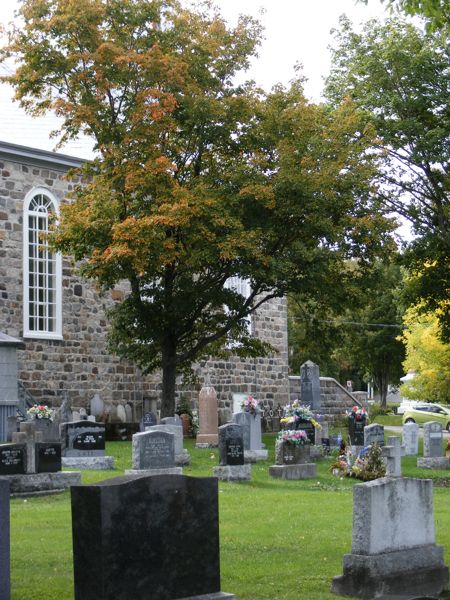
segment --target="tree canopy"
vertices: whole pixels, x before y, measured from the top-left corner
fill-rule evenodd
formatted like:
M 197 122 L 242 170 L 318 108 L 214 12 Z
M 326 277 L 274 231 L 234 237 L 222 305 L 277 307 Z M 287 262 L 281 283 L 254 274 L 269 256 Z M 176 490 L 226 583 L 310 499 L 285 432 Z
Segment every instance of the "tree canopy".
M 426 19 L 429 30 L 443 30 L 450 31 L 450 6 L 447 0 L 381 0 L 382 2 L 386 1 L 387 5 L 394 11 L 402 11 L 406 14 L 414 16 L 420 16 Z M 366 4 L 368 0 L 360 0 Z
M 400 214 L 411 223 L 416 237 L 405 254 L 405 262 L 416 275 L 413 302 L 422 306 L 424 310 L 434 310 L 439 303 L 448 296 L 450 289 L 450 238 L 449 177 L 450 117 L 449 103 L 450 93 L 450 68 L 448 38 L 440 33 L 425 33 L 412 25 L 398 20 L 391 20 L 384 24 L 373 21 L 367 23 L 362 33 L 356 33 L 347 19 L 343 17 L 340 30 L 336 32 L 331 73 L 327 82 L 327 96 L 333 103 L 340 103 L 345 96 L 351 98 L 361 110 L 366 111 L 368 121 L 375 127 L 379 137 L 378 145 L 384 164 L 380 181 L 380 190 L 387 208 Z M 440 314 L 441 333 L 445 339 L 450 336 L 450 317 L 448 311 Z
M 213 6 L 187 9 L 174 0 L 23 0 L 24 25 L 13 32 L 3 56 L 13 54 L 19 60 L 16 74 L 4 78 L 15 87 L 17 98 L 31 114 L 53 109 L 63 118 L 62 141 L 85 131 L 94 138 L 99 157 L 83 166 L 84 184 L 75 190 L 71 203 L 63 207 L 59 224 L 51 239 L 55 248 L 79 260 L 80 271 L 105 290 L 124 280 L 129 282 L 129 295 L 111 312 L 111 348 L 120 355 L 136 361 L 146 372 L 162 367 L 163 379 L 162 416 L 174 413 L 175 374 L 188 370 L 193 361 L 221 351 L 260 356 L 271 349 L 247 331 L 246 317 L 265 302 L 295 289 L 313 295 L 323 286 L 336 284 L 343 261 L 356 256 L 363 267 L 388 246 L 391 224 L 378 210 L 373 180 L 378 158 L 367 149 L 373 145 L 373 130 L 364 123 L 349 101 L 332 108 L 307 104 L 298 80 L 288 89 L 278 87 L 266 96 L 251 84 L 234 84 L 236 72 L 246 68 L 258 45 L 261 33 L 259 23 L 242 16 L 235 28 L 229 28 Z M 247 298 L 226 285 L 230 277 L 246 278 L 251 290 Z

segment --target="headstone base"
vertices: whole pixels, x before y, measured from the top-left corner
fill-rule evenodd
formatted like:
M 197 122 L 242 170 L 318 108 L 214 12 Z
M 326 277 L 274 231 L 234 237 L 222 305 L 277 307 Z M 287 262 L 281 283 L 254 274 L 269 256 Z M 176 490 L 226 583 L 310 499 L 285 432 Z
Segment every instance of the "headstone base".
M 403 550 L 370 555 L 362 555 L 352 554 L 344 555 L 344 562 L 343 575 L 333 578 L 331 591 L 340 595 L 356 596 L 365 599 L 370 599 L 384 593 L 415 594 L 438 594 L 445 589 L 449 580 L 449 571 L 443 562 L 443 547 L 431 544 Z
M 196 440 L 196 447 L 201 448 L 205 448 L 218 447 L 218 434 L 198 434 Z
M 251 468 L 250 464 L 246 464 L 242 465 L 223 465 L 214 467 L 213 472 L 214 476 L 223 481 L 246 481 L 251 480 Z
M 81 485 L 81 474 L 78 472 L 52 472 L 54 473 L 21 474 L 1 476 L 10 482 L 10 495 L 42 495 L 42 493 L 60 491 L 67 489 L 74 485 Z
M 204 595 L 200 595 L 182 598 L 179 600 L 236 600 L 236 595 L 223 592 L 213 593 Z
M 110 456 L 98 456 L 86 457 L 82 456 L 76 457 L 62 457 L 62 466 L 68 468 L 73 468 L 83 470 L 112 470 L 115 468 L 114 457 Z
M 183 453 L 175 454 L 175 464 L 178 466 L 185 466 L 190 464 L 191 458 L 189 452 L 185 449 L 183 449 Z
M 267 460 L 268 458 L 268 450 L 262 449 L 258 450 L 244 450 L 244 462 L 247 463 L 255 463 L 261 461 Z
M 269 476 L 286 480 L 299 480 L 315 478 L 316 476 L 316 465 L 313 463 L 301 463 L 303 464 L 285 465 L 272 465 L 269 469 Z
M 450 469 L 450 457 L 422 457 L 417 459 L 417 468 L 434 469 Z
M 125 470 L 125 475 L 140 475 L 144 476 L 163 475 L 183 475 L 182 467 L 170 467 L 168 468 L 142 469 L 143 470 L 133 469 Z

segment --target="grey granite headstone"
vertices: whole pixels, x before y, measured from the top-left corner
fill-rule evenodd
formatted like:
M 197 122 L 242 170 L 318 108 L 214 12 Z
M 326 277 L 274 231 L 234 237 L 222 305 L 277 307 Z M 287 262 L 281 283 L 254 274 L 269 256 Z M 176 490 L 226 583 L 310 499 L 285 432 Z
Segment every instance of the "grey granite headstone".
M 435 545 L 435 535 L 433 509 L 433 492 L 431 480 L 404 478 L 381 478 L 370 482 L 354 486 L 352 553 L 344 556 L 343 575 L 333 579 L 332 590 L 335 594 L 365 598 L 384 597 L 399 594 L 406 598 L 416 597 L 420 594 L 438 594 L 446 588 L 449 578 L 449 571 L 443 561 L 443 547 Z
M 418 455 L 419 435 L 419 428 L 418 424 L 412 422 L 408 422 L 403 425 L 403 430 L 402 435 L 403 439 L 403 443 L 405 447 L 405 455 Z
M 132 462 L 134 470 L 140 470 L 161 469 L 175 467 L 175 436 L 172 432 L 151 430 L 145 432 L 134 434 L 132 438 Z
M 443 440 L 442 425 L 438 422 L 430 421 L 425 423 L 423 429 L 423 454 L 424 458 L 443 457 Z
M 218 428 L 219 436 L 219 451 L 220 465 L 244 465 L 244 447 L 242 426 L 231 423 L 230 424 L 226 424 Z
M 242 426 L 244 446 L 244 450 L 250 450 L 250 428 L 251 424 L 250 421 L 252 417 L 249 413 L 241 411 L 233 414 L 233 421 L 238 425 Z
M 97 484 L 71 487 L 75 600 L 170 600 L 174 599 L 231 600 L 234 596 L 220 591 L 219 521 L 218 516 L 218 483 L 216 478 L 197 478 L 178 475 L 157 475 L 153 476 L 125 476 L 103 481 Z M 173 435 L 154 432 L 135 435 L 148 436 Z
M 386 465 L 386 476 L 401 477 L 401 456 L 404 455 L 404 447 L 401 446 L 401 438 L 392 436 L 394 437 L 388 437 L 387 441 L 387 445 L 382 448 L 383 455 Z
M 104 403 L 99 394 L 95 394 L 93 398 L 91 399 L 90 404 L 90 414 L 97 417 L 100 416 L 104 413 Z
M 36 430 L 34 421 L 20 423 L 20 432 L 14 433 L 12 435 L 12 442 L 16 444 L 26 444 L 26 473 L 30 474 L 35 472 L 35 446 L 37 442 L 42 442 L 43 437 L 42 432 Z
M 301 393 L 300 395 L 302 405 L 308 405 L 313 410 L 319 410 L 321 406 L 320 379 L 320 371 L 319 366 L 311 361 L 307 361 L 301 365 L 300 372 Z
M 0 600 L 10 600 L 10 488 L 9 481 L 5 479 L 0 479 Z
M 64 423 L 60 425 L 60 437 L 62 444 L 62 455 L 65 457 L 86 457 L 105 456 L 105 424 L 85 420 L 81 420 L 68 423 Z
M 175 458 L 175 464 L 181 466 L 188 465 L 190 462 L 190 456 L 187 450 L 183 446 L 184 439 L 182 426 L 177 425 L 173 424 L 161 424 L 159 425 L 155 425 L 150 427 L 146 427 L 145 431 L 165 431 L 174 434 Z
M 379 446 L 384 446 L 384 426 L 375 423 L 364 427 L 364 446 L 368 446 L 375 443 Z

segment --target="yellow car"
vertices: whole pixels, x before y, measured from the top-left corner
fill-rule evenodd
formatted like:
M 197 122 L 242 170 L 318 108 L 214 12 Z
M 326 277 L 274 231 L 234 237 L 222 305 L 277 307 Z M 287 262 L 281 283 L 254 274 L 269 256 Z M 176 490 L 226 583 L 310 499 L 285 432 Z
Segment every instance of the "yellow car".
M 441 423 L 443 428 L 450 432 L 450 409 L 439 404 L 421 403 L 423 404 L 418 403 L 412 408 L 408 408 L 403 415 L 403 424 L 411 422 L 421 425 L 429 421 L 433 421 Z

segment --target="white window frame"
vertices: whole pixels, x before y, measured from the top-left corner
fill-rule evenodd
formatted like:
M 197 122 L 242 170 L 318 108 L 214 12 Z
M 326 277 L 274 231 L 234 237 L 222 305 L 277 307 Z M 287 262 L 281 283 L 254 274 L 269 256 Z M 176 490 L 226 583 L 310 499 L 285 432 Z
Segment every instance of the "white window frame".
M 234 291 L 240 294 L 246 299 L 250 296 L 251 292 L 250 280 L 242 278 L 238 276 L 234 276 L 229 278 L 225 282 L 225 287 Z M 247 329 L 247 333 L 249 336 L 252 335 L 252 321 L 250 313 L 245 319 Z
M 49 251 L 47 241 L 38 239 L 40 235 L 48 232 L 49 220 L 49 213 L 53 212 L 59 218 L 59 203 L 53 193 L 44 187 L 35 187 L 25 196 L 23 208 L 23 321 L 24 337 L 39 339 L 52 339 L 59 340 L 63 339 L 62 332 L 62 258 L 60 253 Z M 35 210 L 33 204 L 38 205 Z

